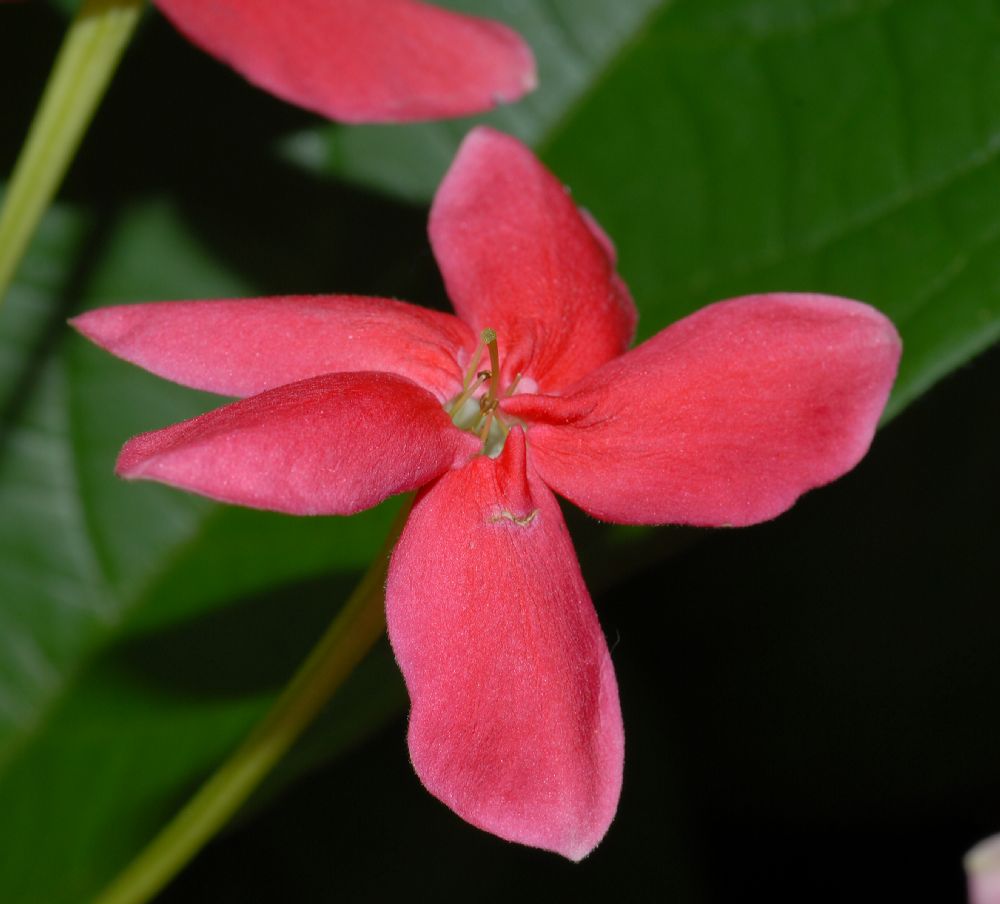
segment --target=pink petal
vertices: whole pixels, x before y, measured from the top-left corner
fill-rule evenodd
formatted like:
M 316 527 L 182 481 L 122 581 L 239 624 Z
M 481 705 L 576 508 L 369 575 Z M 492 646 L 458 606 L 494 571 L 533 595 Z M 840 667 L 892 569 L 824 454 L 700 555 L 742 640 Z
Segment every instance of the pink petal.
M 480 445 L 474 437 L 455 428 L 441 406 L 429 393 L 400 377 L 382 373 L 330 374 L 283 386 L 215 410 L 191 420 L 133 438 L 124 446 L 115 469 L 120 476 L 155 480 L 225 502 L 295 514 L 350 514 L 372 506 L 393 494 L 417 488 L 472 456 Z
M 995 835 L 981 842 L 966 855 L 965 866 L 968 878 L 969 904 L 1000 904 L 1000 835 Z
M 499 460 L 478 456 L 468 467 L 448 473 L 419 498 L 391 560 L 386 595 L 389 636 L 410 693 L 409 749 L 415 769 L 428 790 L 466 820 L 505 839 L 557 852 L 578 861 L 602 839 L 615 813 L 622 779 L 623 735 L 614 669 L 558 505 L 550 492 L 526 470 L 523 433 L 515 427 Z
M 408 378 L 437 394 L 443 402 L 461 389 L 462 370 L 456 360 L 460 350 L 470 352 L 476 341 L 468 328 L 455 317 L 392 300 L 351 296 L 293 296 L 236 300 L 165 302 L 112 307 L 90 311 L 70 321 L 81 333 L 105 349 L 156 374 L 189 386 L 226 395 L 246 396 L 323 373 L 371 370 L 395 373 Z
M 563 186 L 548 172 L 525 146 L 511 137 L 480 127 L 468 135 L 436 195 L 430 216 L 430 238 L 457 313 L 478 331 L 488 327 L 496 329 L 505 383 L 521 372 L 550 393 L 569 384 L 626 350 L 634 331 L 636 312 L 624 284 L 614 271 L 613 247 L 591 218 L 582 216 Z
M 746 297 L 712 305 L 688 317 L 585 378 L 563 398 L 520 395 L 504 401 L 503 410 L 534 424 L 527 433 L 534 465 L 548 485 L 599 518 L 626 523 L 682 523 L 700 525 L 745 525 L 776 517 L 807 490 L 829 482 L 852 468 L 867 451 L 894 379 L 900 353 L 900 341 L 890 321 L 868 305 L 827 296 L 776 294 Z
M 498 103 L 514 101 L 536 85 L 532 52 L 514 31 L 496 22 L 455 13 L 413 0 L 153 0 L 158 7 L 193 43 L 232 66 L 252 83 L 286 100 L 344 122 L 393 122 L 459 116 L 490 109 Z

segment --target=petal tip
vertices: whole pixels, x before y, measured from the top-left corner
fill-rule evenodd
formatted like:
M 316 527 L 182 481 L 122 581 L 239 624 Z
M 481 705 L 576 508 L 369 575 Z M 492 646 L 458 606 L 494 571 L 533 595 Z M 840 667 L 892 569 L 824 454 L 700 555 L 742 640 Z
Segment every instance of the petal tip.
M 114 474 L 123 479 L 132 480 L 141 478 L 143 474 L 143 466 L 148 458 L 145 439 L 149 434 L 140 434 L 130 439 L 125 443 L 120 451 L 114 467 Z
M 492 37 L 499 52 L 497 57 L 502 61 L 495 75 L 498 85 L 492 93 L 493 106 L 503 103 L 514 103 L 537 87 L 538 79 L 536 58 L 531 48 L 519 33 L 503 23 L 489 20 L 472 19 L 485 27 Z
M 555 852 L 563 856 L 567 859 L 574 863 L 580 863 L 597 847 L 601 839 L 592 843 L 582 844 L 575 844 L 556 851 Z
M 452 164 L 452 168 L 461 155 L 477 150 L 481 147 L 493 144 L 516 143 L 521 144 L 515 138 L 488 125 L 478 125 L 469 131 L 461 142 Z
M 118 308 L 112 307 L 90 310 L 68 319 L 66 323 L 78 333 L 95 344 L 106 349 L 115 342 L 122 331 L 124 324 Z
M 559 854 L 574 863 L 580 863 L 591 854 L 601 843 L 607 834 L 616 813 L 618 796 L 614 797 L 614 808 L 590 815 L 594 817 L 588 825 L 573 826 L 573 831 L 568 833 L 560 843 L 551 847 L 552 852 Z
M 874 336 L 890 345 L 901 347 L 901 338 L 892 320 L 874 305 L 856 299 L 820 293 L 777 293 L 774 297 L 793 302 L 806 302 L 821 306 L 831 312 L 835 310 L 850 313 L 859 318 L 867 320 L 872 326 Z
M 522 84 L 523 94 L 529 93 L 538 87 L 538 77 L 534 62 L 534 59 L 532 55 L 530 68 L 523 74 Z
M 511 51 L 510 57 L 511 61 L 506 85 L 495 90 L 493 96 L 494 105 L 514 103 L 538 87 L 538 77 L 536 59 L 530 47 L 519 34 L 508 27 L 497 23 L 497 28 Z
M 535 90 L 539 84 L 539 80 L 536 61 L 534 54 L 526 43 L 522 42 L 522 62 L 523 68 L 521 78 L 520 92 L 518 98 Z

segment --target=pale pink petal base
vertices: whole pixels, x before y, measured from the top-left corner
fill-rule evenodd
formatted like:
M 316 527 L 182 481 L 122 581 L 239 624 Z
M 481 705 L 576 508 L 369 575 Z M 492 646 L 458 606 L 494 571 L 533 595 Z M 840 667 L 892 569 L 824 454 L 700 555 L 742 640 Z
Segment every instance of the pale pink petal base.
M 1000 835 L 995 835 L 981 842 L 966 855 L 965 866 L 968 879 L 969 904 L 1000 904 Z
M 432 395 L 409 381 L 383 372 L 326 375 L 290 384 L 223 407 L 196 418 L 130 439 L 120 454 L 116 470 L 122 478 L 151 479 L 229 503 L 301 515 L 354 513 L 372 506 L 391 495 L 420 487 L 451 467 L 461 465 L 480 448 L 472 434 L 459 431 Z
M 533 464 L 549 486 L 598 518 L 625 523 L 677 523 L 710 526 L 747 525 L 772 518 L 789 508 L 802 493 L 833 480 L 854 467 L 868 449 L 895 376 L 902 346 L 890 321 L 868 305 L 828 296 L 773 294 L 731 300 L 706 307 L 585 377 L 561 397 L 519 395 L 502 402 L 504 411 L 531 424 L 528 435 Z
M 456 13 L 414 0 L 154 0 L 155 4 L 192 42 L 233 67 L 250 81 L 277 96 L 337 120 L 348 122 L 393 122 L 459 116 L 490 109 L 498 103 L 514 101 L 535 86 L 535 64 L 530 50 L 515 32 L 499 23 Z
M 409 745 L 414 767 L 428 790 L 470 823 L 506 839 L 581 859 L 602 839 L 615 813 L 622 780 L 623 734 L 616 682 L 610 657 L 560 511 L 552 494 L 526 471 L 523 433 L 515 428 L 499 460 L 479 456 L 465 469 L 449 472 L 418 499 L 391 561 L 386 596 L 389 635 L 411 697 Z
M 454 316 L 389 299 L 353 296 L 287 296 L 230 300 L 158 302 L 108 307 L 87 312 L 69 321 L 78 331 L 107 351 L 158 375 L 196 389 L 242 397 L 329 372 L 380 371 L 407 377 L 435 393 L 442 402 L 458 393 L 462 381 L 459 353 L 469 354 L 476 341 L 470 329 Z
M 614 270 L 614 246 L 593 219 L 579 211 L 563 185 L 516 139 L 481 126 L 467 136 L 434 199 L 429 228 L 432 245 L 457 314 L 477 330 L 488 327 L 496 330 L 506 384 L 519 372 L 550 393 L 570 385 L 588 372 L 624 352 L 633 337 L 637 313 L 627 289 Z

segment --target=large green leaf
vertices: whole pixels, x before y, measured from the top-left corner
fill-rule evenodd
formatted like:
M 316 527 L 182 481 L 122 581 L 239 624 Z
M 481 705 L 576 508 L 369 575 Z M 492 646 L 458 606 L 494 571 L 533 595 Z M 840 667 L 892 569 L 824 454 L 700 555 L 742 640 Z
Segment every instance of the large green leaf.
M 1000 337 L 1000 143 L 1000 15 L 990 0 L 755 3 L 730 1 L 723 3 L 679 2 L 656 19 L 643 42 L 616 66 L 582 111 L 553 138 L 549 157 L 569 184 L 587 186 L 587 202 L 619 242 L 624 266 L 645 317 L 643 335 L 712 300 L 762 290 L 791 289 L 829 292 L 868 300 L 894 319 L 904 339 L 904 357 L 889 413 L 896 413 L 931 383 Z M 640 104 L 622 104 L 630 94 L 642 94 Z

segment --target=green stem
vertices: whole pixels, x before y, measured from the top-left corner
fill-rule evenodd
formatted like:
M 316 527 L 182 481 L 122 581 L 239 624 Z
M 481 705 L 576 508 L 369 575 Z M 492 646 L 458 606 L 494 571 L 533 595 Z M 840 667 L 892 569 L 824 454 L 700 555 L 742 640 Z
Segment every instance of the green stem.
M 412 504 L 408 501 L 400 512 L 382 550 L 334 620 L 265 717 L 226 762 L 221 765 L 196 794 L 98 898 L 94 904 L 143 904 L 164 887 L 197 853 L 222 828 L 285 753 L 385 631 L 384 588 L 389 556 Z
M 70 27 L 59 53 L 11 178 L 0 215 L 0 303 L 3 298 L 40 219 L 60 184 L 145 5 L 145 0 L 85 0 Z

